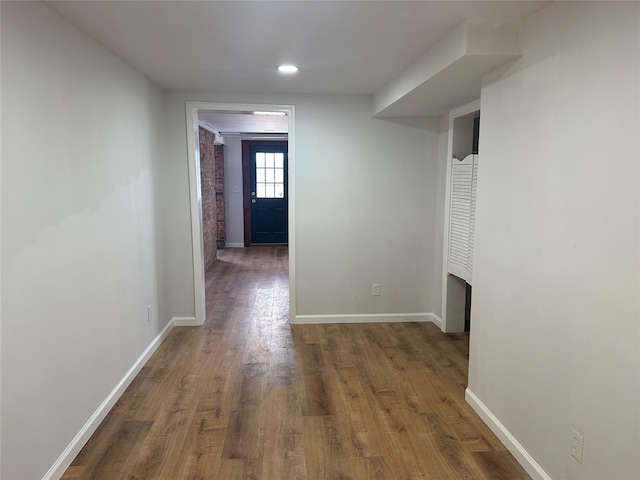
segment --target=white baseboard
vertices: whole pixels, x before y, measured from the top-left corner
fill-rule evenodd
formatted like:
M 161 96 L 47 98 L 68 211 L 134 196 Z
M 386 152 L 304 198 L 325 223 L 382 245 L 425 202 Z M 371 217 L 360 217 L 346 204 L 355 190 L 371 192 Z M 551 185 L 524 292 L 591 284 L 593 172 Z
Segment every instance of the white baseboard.
M 244 243 L 226 243 L 225 246 L 227 248 L 244 248 Z
M 402 322 L 432 322 L 438 324 L 435 320 L 440 318 L 431 313 L 394 313 L 392 314 L 348 314 L 308 315 L 297 315 L 291 323 L 296 324 L 320 324 L 343 323 L 379 323 Z
M 173 326 L 173 320 L 168 322 L 161 332 L 155 337 L 132 366 L 126 373 L 84 425 L 78 433 L 44 476 L 42 480 L 55 480 L 60 478 L 112 408 L 142 368 L 169 333 Z
M 442 319 L 437 315 L 433 313 L 431 313 L 431 319 L 430 321 L 440 328 L 442 331 Z
M 468 388 L 465 389 L 465 399 L 468 403 L 506 447 L 528 474 L 535 480 L 552 480 L 551 478 L 517 440 L 498 419 L 474 393 Z
M 171 320 L 174 326 L 178 327 L 179 326 L 200 326 L 200 324 L 196 322 L 196 321 L 195 317 L 173 317 Z

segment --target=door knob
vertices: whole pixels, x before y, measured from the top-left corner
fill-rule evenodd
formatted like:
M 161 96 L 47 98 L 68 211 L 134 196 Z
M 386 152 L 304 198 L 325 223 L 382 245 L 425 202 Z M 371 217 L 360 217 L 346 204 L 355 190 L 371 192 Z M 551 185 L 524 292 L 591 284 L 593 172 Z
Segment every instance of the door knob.
M 256 203 L 256 199 L 252 199 L 252 203 Z
M 257 194 L 255 192 L 251 192 L 251 195 L 254 196 Z

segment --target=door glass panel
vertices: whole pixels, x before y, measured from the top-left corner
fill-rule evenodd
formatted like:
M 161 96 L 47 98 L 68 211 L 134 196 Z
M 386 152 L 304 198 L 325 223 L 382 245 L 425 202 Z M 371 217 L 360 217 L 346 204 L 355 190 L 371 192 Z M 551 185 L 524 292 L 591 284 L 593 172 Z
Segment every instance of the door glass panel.
M 274 166 L 274 153 L 266 153 L 265 156 L 265 166 L 268 168 L 273 168 Z
M 285 192 L 284 179 L 285 181 L 284 168 L 284 153 L 262 152 L 256 152 L 256 164 L 255 168 L 256 190 L 256 198 L 284 198 Z
M 273 198 L 275 197 L 275 193 L 274 184 L 270 183 L 272 184 L 266 184 L 266 198 Z

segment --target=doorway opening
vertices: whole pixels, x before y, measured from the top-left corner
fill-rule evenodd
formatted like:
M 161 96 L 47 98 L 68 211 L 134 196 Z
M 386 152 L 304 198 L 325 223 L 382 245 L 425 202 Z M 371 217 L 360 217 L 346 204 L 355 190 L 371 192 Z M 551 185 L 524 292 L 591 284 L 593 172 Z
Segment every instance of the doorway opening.
M 295 317 L 295 210 L 295 108 L 291 105 L 238 104 L 211 102 L 186 102 L 187 138 L 187 147 L 189 170 L 189 185 L 191 212 L 191 226 L 193 257 L 195 318 L 194 325 L 202 325 L 206 318 L 206 304 L 203 229 L 203 205 L 201 176 L 199 131 L 202 126 L 214 134 L 217 141 L 224 145 L 225 153 L 224 157 L 225 173 L 224 185 L 225 199 L 225 228 L 226 240 L 223 248 L 244 247 L 244 240 L 229 241 L 229 235 L 233 233 L 234 225 L 240 224 L 241 236 L 244 224 L 243 209 L 241 205 L 238 215 L 237 203 L 243 201 L 244 184 L 242 180 L 241 153 L 241 140 L 257 140 L 286 141 L 287 164 L 286 173 L 283 167 L 281 174 L 286 177 L 285 224 L 286 241 L 288 245 L 289 283 L 289 318 Z M 232 160 L 227 149 L 233 143 L 237 145 L 236 169 L 239 174 L 234 176 L 228 166 Z M 285 119 L 286 131 L 269 131 L 264 125 L 274 124 L 271 118 Z M 275 166 L 269 174 L 276 175 Z M 262 123 L 262 129 L 254 127 Z
M 472 291 L 473 253 L 475 222 L 475 187 L 477 179 L 479 142 L 480 102 L 476 101 L 450 112 L 449 121 L 445 215 L 445 238 L 443 255 L 444 263 L 442 282 L 442 330 L 448 333 L 470 331 L 472 322 Z

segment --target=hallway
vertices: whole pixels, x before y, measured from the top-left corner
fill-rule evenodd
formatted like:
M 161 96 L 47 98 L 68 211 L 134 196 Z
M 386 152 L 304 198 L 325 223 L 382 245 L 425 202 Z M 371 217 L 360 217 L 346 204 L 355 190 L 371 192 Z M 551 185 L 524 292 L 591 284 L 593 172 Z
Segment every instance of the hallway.
M 359 324 L 353 325 L 288 325 L 287 249 L 282 246 L 219 250 L 217 262 L 206 275 L 207 319 L 203 327 L 175 327 L 65 473 L 63 479 L 217 479 L 278 480 L 301 479 L 432 479 L 525 480 L 528 476 L 463 399 L 467 375 L 468 335 L 462 334 L 445 335 L 432 323 Z

